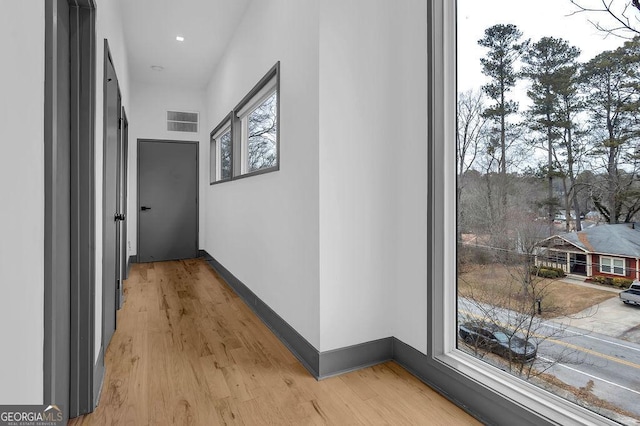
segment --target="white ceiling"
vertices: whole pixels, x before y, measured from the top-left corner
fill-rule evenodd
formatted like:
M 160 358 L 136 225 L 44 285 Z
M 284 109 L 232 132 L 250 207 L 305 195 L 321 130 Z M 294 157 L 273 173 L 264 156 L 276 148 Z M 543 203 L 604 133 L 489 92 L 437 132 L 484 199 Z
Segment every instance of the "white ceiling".
M 120 0 L 120 7 L 122 16 L 130 70 L 132 80 L 167 85 L 200 88 L 204 88 L 251 0 Z M 151 69 L 152 64 L 164 67 L 163 71 L 155 71 Z M 178 34 L 186 39 L 181 43 L 175 39 Z

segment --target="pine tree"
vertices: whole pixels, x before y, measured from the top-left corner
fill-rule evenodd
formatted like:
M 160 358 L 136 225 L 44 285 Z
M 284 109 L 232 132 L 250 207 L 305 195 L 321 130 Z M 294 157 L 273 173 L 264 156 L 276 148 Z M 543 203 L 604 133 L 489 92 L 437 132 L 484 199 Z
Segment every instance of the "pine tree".
M 604 51 L 585 64 L 583 71 L 583 81 L 585 90 L 588 94 L 587 103 L 590 114 L 591 132 L 594 138 L 593 154 L 603 158 L 606 169 L 606 188 L 602 191 L 605 199 L 593 199 L 596 206 L 609 223 L 617 223 L 622 219 L 627 222 L 640 208 L 637 191 L 633 190 L 637 185 L 637 167 L 630 173 L 619 166 L 625 163 L 637 164 L 637 141 L 640 135 L 640 130 L 638 121 L 640 101 L 640 39 L 638 37 L 613 51 Z
M 508 99 L 508 94 L 517 82 L 518 74 L 515 69 L 516 62 L 527 48 L 529 41 L 521 42 L 522 32 L 514 24 L 498 24 L 486 29 L 484 37 L 478 41 L 479 45 L 488 49 L 486 56 L 481 59 L 482 72 L 492 80 L 483 87 L 483 91 L 493 103 L 484 111 L 484 116 L 493 122 L 500 136 L 496 141 L 499 146 L 490 149 L 499 148 L 499 168 L 500 180 L 499 195 L 502 205 L 501 216 L 506 215 L 507 203 L 507 192 L 506 188 L 507 174 L 507 136 L 509 124 L 508 117 L 518 111 L 518 103 Z
M 550 37 L 543 37 L 537 42 L 533 44 L 523 57 L 524 66 L 522 74 L 532 81 L 531 87 L 527 93 L 532 102 L 532 106 L 529 112 L 531 119 L 529 126 L 533 130 L 543 134 L 544 145 L 548 153 L 547 175 L 548 187 L 546 204 L 548 208 L 548 218 L 551 230 L 555 214 L 555 209 L 558 203 L 553 191 L 553 176 L 569 177 L 573 178 L 573 170 L 565 171 L 558 158 L 557 149 L 561 147 L 566 149 L 567 158 L 571 170 L 573 165 L 572 136 L 572 114 L 574 106 L 572 101 L 577 91 L 577 85 L 574 78 L 577 68 L 576 60 L 580 53 L 579 49 L 570 45 L 566 40 Z M 569 217 L 571 208 L 569 202 L 569 194 L 565 187 L 565 201 L 564 205 L 567 217 L 567 232 L 569 227 Z M 579 209 L 575 208 L 577 217 Z M 566 186 L 566 179 L 562 182 Z M 563 143 L 569 140 L 569 144 Z

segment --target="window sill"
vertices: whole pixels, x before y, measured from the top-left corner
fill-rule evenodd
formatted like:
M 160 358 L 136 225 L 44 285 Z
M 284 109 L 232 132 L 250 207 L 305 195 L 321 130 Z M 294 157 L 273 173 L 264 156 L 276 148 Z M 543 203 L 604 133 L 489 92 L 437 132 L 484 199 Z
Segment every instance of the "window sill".
M 212 182 L 210 182 L 210 186 L 223 183 L 232 181 L 234 179 L 230 178 L 226 178 L 228 179 L 223 179 Z
M 229 178 L 223 180 L 219 180 L 214 182 L 210 182 L 210 186 L 211 186 L 228 182 L 232 182 L 244 178 L 256 176 L 273 172 L 279 171 L 279 166 L 272 167 L 258 170 Z
M 279 171 L 279 165 L 271 167 L 262 169 L 260 169 L 255 171 L 249 172 L 236 176 L 233 177 L 232 180 L 255 176 L 273 172 L 278 171 Z
M 434 360 L 447 370 L 450 376 L 458 375 L 457 380 L 464 379 L 471 380 L 486 389 L 486 393 L 491 395 L 493 399 L 502 399 L 506 402 L 514 404 L 522 409 L 533 413 L 540 418 L 541 422 L 545 421 L 565 425 L 618 425 L 618 423 L 531 384 L 523 381 L 497 368 L 492 367 L 481 361 L 456 349 L 448 353 L 435 356 Z

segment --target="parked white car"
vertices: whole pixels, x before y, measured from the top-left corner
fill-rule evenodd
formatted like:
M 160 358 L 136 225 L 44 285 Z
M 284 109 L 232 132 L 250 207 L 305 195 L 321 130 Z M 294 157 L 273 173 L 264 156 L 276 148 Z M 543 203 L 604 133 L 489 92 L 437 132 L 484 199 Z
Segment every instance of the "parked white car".
M 626 304 L 631 304 L 640 305 L 640 281 L 634 281 L 631 285 L 628 290 L 622 291 L 619 295 L 620 299 Z

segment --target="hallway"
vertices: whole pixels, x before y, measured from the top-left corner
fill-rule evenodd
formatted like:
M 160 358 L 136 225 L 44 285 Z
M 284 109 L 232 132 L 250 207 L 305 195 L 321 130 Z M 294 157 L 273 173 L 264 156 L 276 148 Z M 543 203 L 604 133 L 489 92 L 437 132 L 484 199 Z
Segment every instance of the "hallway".
M 92 425 L 129 424 L 133 425 L 290 424 L 478 424 L 473 418 L 392 362 L 317 382 L 244 303 L 232 292 L 203 259 L 155 263 L 134 264 L 125 286 L 125 305 L 118 315 L 118 327 L 106 354 L 106 375 L 100 402 L 94 413 L 71 421 L 69 425 Z

